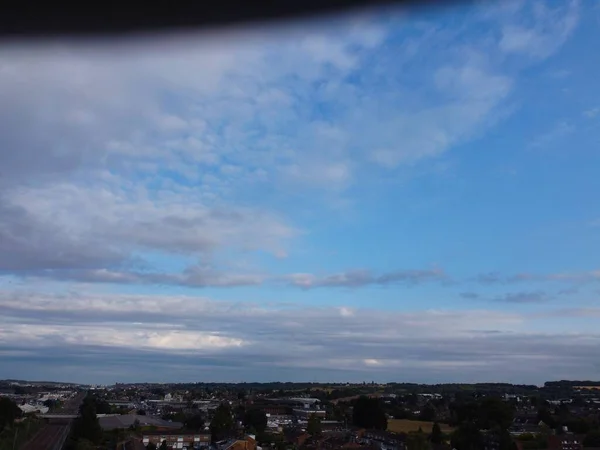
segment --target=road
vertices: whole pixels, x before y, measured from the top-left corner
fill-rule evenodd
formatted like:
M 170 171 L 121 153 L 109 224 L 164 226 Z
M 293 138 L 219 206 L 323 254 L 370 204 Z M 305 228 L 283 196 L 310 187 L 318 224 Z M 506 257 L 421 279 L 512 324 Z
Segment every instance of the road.
M 87 394 L 86 392 L 78 392 L 73 398 L 66 401 L 62 408 L 58 411 L 55 412 L 58 414 L 79 414 L 79 408 L 83 400 Z
M 80 392 L 71 399 L 67 400 L 61 409 L 54 412 L 54 418 L 49 420 L 47 424 L 35 434 L 33 438 L 24 445 L 20 450 L 61 450 L 70 431 L 72 423 L 72 419 L 68 418 L 59 418 L 60 415 L 77 415 L 79 411 L 79 407 L 86 395 L 86 392 Z

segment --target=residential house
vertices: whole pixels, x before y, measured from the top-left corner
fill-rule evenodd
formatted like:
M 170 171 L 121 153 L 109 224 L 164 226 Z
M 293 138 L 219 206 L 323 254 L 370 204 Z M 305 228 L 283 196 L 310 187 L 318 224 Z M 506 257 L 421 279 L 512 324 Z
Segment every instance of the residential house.
M 552 435 L 548 437 L 548 450 L 583 450 L 583 437 L 578 435 L 570 434 L 562 434 L 560 435 Z
M 406 435 L 379 430 L 360 430 L 356 436 L 355 441 L 363 445 L 371 445 L 381 450 L 404 450 L 406 446 Z
M 247 435 L 242 439 L 233 439 L 217 443 L 218 450 L 257 450 L 257 443 L 254 435 Z
M 165 440 L 168 449 L 178 449 L 189 450 L 209 447 L 211 440 L 211 433 L 197 433 L 182 431 L 145 431 L 142 436 L 142 443 L 146 446 L 150 443 L 155 444 L 158 448 Z

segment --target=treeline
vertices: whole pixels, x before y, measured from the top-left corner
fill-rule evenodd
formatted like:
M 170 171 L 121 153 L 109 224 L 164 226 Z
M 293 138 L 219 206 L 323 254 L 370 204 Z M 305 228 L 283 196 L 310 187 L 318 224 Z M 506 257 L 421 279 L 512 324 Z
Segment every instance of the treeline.
M 579 386 L 589 386 L 600 387 L 600 381 L 584 381 L 562 380 L 560 381 L 553 381 L 545 382 L 544 385 L 545 388 L 563 388 L 567 387 L 571 388 Z
M 7 427 L 13 424 L 16 419 L 22 417 L 22 412 L 15 402 L 10 399 L 6 397 L 0 397 L 0 433 Z
M 28 441 L 42 425 L 42 422 L 34 416 L 27 416 L 21 421 L 16 421 L 23 418 L 23 413 L 14 401 L 5 397 L 0 397 L 0 450 L 11 450 L 14 448 L 18 448 Z

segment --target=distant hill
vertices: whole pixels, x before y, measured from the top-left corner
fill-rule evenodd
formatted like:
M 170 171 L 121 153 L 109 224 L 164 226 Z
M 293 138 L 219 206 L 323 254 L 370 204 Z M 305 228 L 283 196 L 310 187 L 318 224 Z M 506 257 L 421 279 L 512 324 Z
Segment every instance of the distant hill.
M 32 381 L 28 380 L 8 379 L 0 380 L 0 384 L 27 384 L 37 386 L 43 386 L 41 385 L 52 386 L 62 385 L 69 386 L 88 386 L 82 384 L 69 382 L 49 381 Z

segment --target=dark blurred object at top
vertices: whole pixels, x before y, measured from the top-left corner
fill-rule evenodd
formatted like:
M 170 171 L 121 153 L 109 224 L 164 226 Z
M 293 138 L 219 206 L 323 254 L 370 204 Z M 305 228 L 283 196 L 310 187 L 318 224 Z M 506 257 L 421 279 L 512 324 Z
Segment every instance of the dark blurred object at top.
M 419 5 L 433 6 L 448 3 L 448 0 L 306 0 L 213 0 L 209 1 L 197 0 L 181 0 L 169 2 L 117 2 L 111 1 L 77 2 L 56 1 L 39 3 L 26 0 L 10 0 L 0 3 L 0 38 L 44 37 L 55 35 L 93 35 L 120 34 L 138 32 L 172 31 L 224 26 L 304 17 L 317 14 L 337 13 L 386 4 Z

